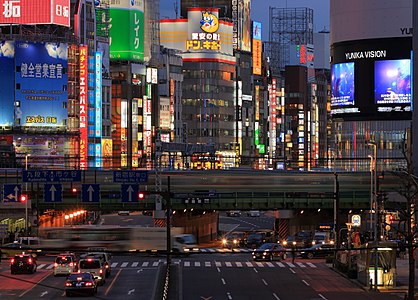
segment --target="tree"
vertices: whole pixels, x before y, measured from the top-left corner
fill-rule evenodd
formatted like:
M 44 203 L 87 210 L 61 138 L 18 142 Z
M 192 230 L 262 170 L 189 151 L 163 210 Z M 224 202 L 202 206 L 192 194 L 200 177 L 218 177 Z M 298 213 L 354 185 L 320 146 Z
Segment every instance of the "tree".
M 418 212 L 417 200 L 418 194 L 418 177 L 414 175 L 414 171 L 412 159 L 410 143 L 406 143 L 406 138 L 404 138 L 403 149 L 402 148 L 403 155 L 406 161 L 406 169 L 399 171 L 391 172 L 400 179 L 400 187 L 396 192 L 406 201 L 402 202 L 395 202 L 399 213 L 399 223 L 385 224 L 388 226 L 404 239 L 405 243 L 405 247 L 408 254 L 409 262 L 409 274 L 408 291 L 407 300 L 414 300 L 415 276 L 415 260 L 414 251 L 417 249 L 418 229 L 416 217 Z

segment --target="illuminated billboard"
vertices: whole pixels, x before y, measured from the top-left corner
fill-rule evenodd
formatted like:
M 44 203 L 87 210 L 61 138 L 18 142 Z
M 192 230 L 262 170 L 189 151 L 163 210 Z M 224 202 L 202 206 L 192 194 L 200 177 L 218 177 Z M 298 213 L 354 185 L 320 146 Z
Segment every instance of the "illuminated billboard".
M 14 122 L 14 65 L 15 47 L 14 42 L 10 41 L 0 41 L 0 105 L 0 126 L 12 126 Z
M 344 63 L 336 64 L 332 66 L 331 85 L 331 92 L 332 90 L 331 99 L 331 105 L 333 106 L 354 105 L 354 62 L 348 62 Z
M 54 127 L 67 125 L 68 111 L 67 106 L 68 94 L 67 87 L 68 83 L 67 66 L 68 48 L 66 43 L 38 43 L 16 42 L 15 47 L 15 63 L 16 67 L 15 78 L 16 82 L 15 98 L 16 106 L 15 117 L 20 120 L 20 126 L 33 126 L 40 127 L 45 126 Z
M 241 5 L 242 9 L 242 16 L 241 21 L 242 19 L 242 24 L 240 32 L 241 33 L 240 50 L 250 52 L 251 50 L 251 18 L 250 14 L 251 6 L 251 1 L 249 0 L 240 0 L 242 1 Z
M 0 25 L 21 24 L 27 24 L 31 25 L 38 24 L 55 24 L 70 27 L 70 0 L 2 0 L 0 3 Z
M 80 143 L 79 148 L 80 146 L 79 154 L 80 152 L 80 169 L 87 169 L 88 143 L 88 80 L 88 46 L 82 44 L 79 49 L 79 99 L 80 103 L 79 110 Z
M 260 22 L 255 22 L 254 20 L 253 25 L 253 47 L 252 51 L 253 63 L 253 74 L 260 75 L 261 75 L 262 67 L 262 43 L 261 39 L 262 33 L 261 34 L 262 26 Z
M 130 0 L 121 0 L 116 4 L 110 4 L 110 21 L 109 28 L 110 44 L 110 58 L 113 60 L 144 61 L 144 0 L 138 0 L 134 1 Z
M 411 103 L 411 59 L 400 59 L 398 60 L 387 60 L 375 61 L 375 78 L 374 82 L 375 86 L 374 93 L 375 104 L 400 104 Z

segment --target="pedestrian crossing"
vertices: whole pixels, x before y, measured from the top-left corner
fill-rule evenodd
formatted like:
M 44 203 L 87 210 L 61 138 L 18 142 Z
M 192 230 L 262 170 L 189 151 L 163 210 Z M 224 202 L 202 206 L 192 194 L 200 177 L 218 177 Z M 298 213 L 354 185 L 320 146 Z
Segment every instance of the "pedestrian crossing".
M 310 262 L 295 262 L 295 263 L 284 261 L 194 261 L 177 259 L 173 259 L 172 262 L 185 268 L 210 268 L 214 267 L 219 268 L 225 267 L 226 268 L 314 268 L 314 269 L 319 267 L 315 264 Z M 163 260 L 157 260 L 159 261 L 154 261 L 114 262 L 110 265 L 112 269 L 146 268 L 154 268 L 167 263 Z M 52 264 L 39 264 L 36 270 L 52 270 L 54 265 Z

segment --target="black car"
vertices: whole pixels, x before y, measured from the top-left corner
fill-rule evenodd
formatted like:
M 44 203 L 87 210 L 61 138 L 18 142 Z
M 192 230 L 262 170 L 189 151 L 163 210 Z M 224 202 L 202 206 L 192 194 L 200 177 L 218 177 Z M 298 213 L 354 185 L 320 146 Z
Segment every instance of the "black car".
M 80 295 L 81 294 L 88 294 L 94 296 L 97 292 L 97 284 L 95 280 L 93 275 L 89 272 L 81 272 L 79 273 L 73 273 L 68 276 L 65 283 L 65 290 L 66 296 L 71 296 L 74 294 Z
M 283 246 L 278 243 L 266 243 L 262 245 L 257 249 L 252 252 L 252 256 L 253 260 L 267 260 L 271 261 L 276 259 L 278 260 L 282 260 L 286 259 L 286 250 Z
M 21 255 L 16 255 L 12 258 L 10 262 L 11 274 L 22 273 L 29 273 L 34 274 L 32 273 L 36 272 L 37 266 L 36 257 L 30 254 L 19 254 Z
M 335 250 L 335 245 L 327 244 L 317 244 L 309 248 L 303 249 L 301 249 L 300 253 L 300 257 L 305 258 L 310 258 L 308 259 L 315 258 L 321 258 L 329 256 L 334 254 Z
M 230 248 L 240 247 L 244 245 L 245 241 L 245 234 L 246 233 L 237 231 L 238 232 L 233 232 L 226 235 L 222 238 L 222 243 L 223 247 Z

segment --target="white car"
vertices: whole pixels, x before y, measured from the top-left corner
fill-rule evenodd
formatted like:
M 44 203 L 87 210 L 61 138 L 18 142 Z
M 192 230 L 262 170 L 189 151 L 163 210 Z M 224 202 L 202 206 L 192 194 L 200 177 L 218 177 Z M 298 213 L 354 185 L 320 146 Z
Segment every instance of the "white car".
M 129 216 L 130 215 L 130 211 L 118 211 L 118 215 L 123 216 Z
M 247 216 L 252 217 L 260 217 L 260 211 L 256 210 L 252 210 L 247 212 Z
M 61 254 L 56 257 L 54 264 L 54 271 L 53 269 L 54 276 L 63 275 L 68 275 L 72 273 L 77 271 L 77 264 L 76 257 L 74 254 L 68 253 L 64 253 L 66 254 Z

